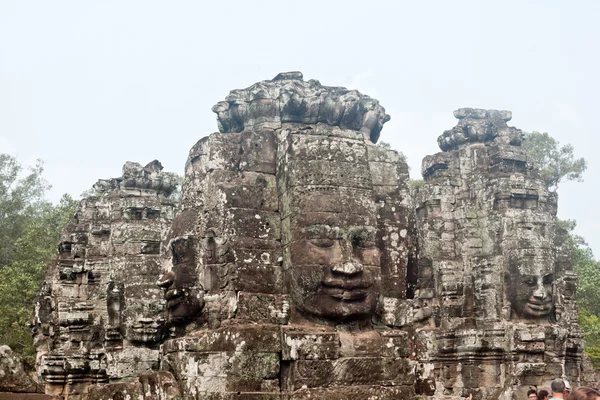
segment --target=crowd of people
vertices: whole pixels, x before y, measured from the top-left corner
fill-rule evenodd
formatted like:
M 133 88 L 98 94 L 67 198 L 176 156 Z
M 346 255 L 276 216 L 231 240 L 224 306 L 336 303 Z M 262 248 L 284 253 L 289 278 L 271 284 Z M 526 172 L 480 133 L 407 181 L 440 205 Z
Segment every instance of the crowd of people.
M 551 393 L 544 389 L 537 391 L 532 389 L 527 392 L 527 400 L 600 400 L 600 391 L 594 388 L 586 387 L 579 387 L 572 391 L 568 381 L 560 378 L 556 378 L 551 383 Z

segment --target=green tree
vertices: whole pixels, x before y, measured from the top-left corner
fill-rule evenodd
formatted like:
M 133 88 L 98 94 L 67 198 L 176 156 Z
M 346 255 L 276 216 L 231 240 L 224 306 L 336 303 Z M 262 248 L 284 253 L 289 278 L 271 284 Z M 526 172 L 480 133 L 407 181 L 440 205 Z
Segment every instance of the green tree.
M 15 158 L 5 154 L 0 154 L 0 273 L 3 277 L 0 281 L 0 344 L 7 344 L 16 351 L 22 353 L 31 366 L 35 355 L 28 323 L 33 311 L 35 298 L 39 290 L 46 264 L 55 256 L 61 228 L 73 213 L 76 202 L 66 194 L 56 206 L 43 198 L 49 186 L 42 176 L 43 169 L 41 161 L 23 173 L 24 169 Z
M 569 238 L 573 263 L 573 267 L 578 276 L 577 294 L 578 316 L 579 323 L 584 335 L 586 347 L 586 352 L 590 357 L 595 367 L 600 369 L 600 292 L 598 288 L 600 284 L 600 262 L 594 258 L 592 251 L 581 237 L 573 234 L 572 230 L 576 226 L 572 223 Z
M 412 188 L 419 188 L 423 186 L 424 184 L 424 180 L 422 179 L 411 179 L 409 182 L 409 186 Z
M 556 191 L 559 185 L 563 181 L 582 181 L 583 172 L 587 169 L 587 161 L 583 158 L 576 158 L 574 154 L 574 148 L 570 143 L 561 147 L 559 142 L 553 138 L 548 133 L 532 132 L 525 134 L 525 139 L 523 146 L 533 158 L 536 165 L 540 170 L 541 176 L 548 186 L 550 190 Z
M 28 223 L 35 214 L 37 210 L 43 202 L 43 195 L 50 186 L 43 179 L 41 175 L 43 170 L 41 161 L 38 161 L 34 167 L 30 167 L 26 172 L 16 159 L 6 154 L 0 154 L 0 273 L 3 267 L 10 264 L 16 253 L 15 238 L 21 237 Z

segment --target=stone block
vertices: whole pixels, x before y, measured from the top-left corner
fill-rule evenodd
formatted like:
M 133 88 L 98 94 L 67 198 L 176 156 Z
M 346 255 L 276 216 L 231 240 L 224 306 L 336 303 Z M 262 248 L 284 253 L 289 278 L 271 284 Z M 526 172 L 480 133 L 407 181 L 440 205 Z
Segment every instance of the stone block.
M 288 395 L 288 400 L 307 400 L 311 399 L 328 400 L 367 399 L 390 400 L 412 400 L 414 397 L 414 387 L 383 387 L 378 385 L 374 386 L 363 386 L 355 385 L 348 387 L 343 386 L 323 388 L 305 388 L 297 390 Z
M 240 291 L 238 295 L 238 307 L 236 319 L 257 322 L 266 322 L 284 325 L 288 322 L 290 314 L 290 298 L 286 295 L 273 295 L 262 293 L 255 293 Z
M 259 292 L 271 294 L 283 293 L 283 272 L 280 265 L 266 264 L 258 262 L 252 264 L 253 258 L 245 258 L 250 262 L 245 262 L 244 259 L 236 263 L 218 264 L 207 265 L 204 269 L 204 288 L 208 290 L 228 290 L 252 292 Z M 276 255 L 281 254 L 277 251 Z M 261 254 L 270 254 L 264 252 Z
M 281 351 L 281 345 L 280 328 L 276 325 L 268 325 L 263 324 L 259 325 L 223 327 L 218 329 L 208 330 L 197 332 L 194 337 L 186 337 L 168 340 L 162 346 L 162 353 L 167 354 L 179 352 L 194 352 L 198 353 L 221 352 L 251 351 L 268 353 Z
M 212 352 L 208 353 L 186 352 L 169 353 L 166 357 L 176 379 L 180 381 L 185 381 L 183 388 L 184 396 L 192 393 L 217 392 L 272 392 L 280 369 L 278 353 L 267 353 L 251 351 L 237 351 L 235 352 Z
M 284 327 L 282 330 L 282 360 L 286 361 L 291 360 L 319 360 L 336 359 L 339 357 L 340 343 L 338 332 L 328 331 L 320 329 L 306 330 L 290 327 L 291 328 Z
M 275 174 L 276 151 L 275 132 L 268 130 L 264 130 L 259 132 L 242 132 L 241 137 L 240 159 L 239 168 L 242 171 L 249 171 L 260 172 L 268 174 Z

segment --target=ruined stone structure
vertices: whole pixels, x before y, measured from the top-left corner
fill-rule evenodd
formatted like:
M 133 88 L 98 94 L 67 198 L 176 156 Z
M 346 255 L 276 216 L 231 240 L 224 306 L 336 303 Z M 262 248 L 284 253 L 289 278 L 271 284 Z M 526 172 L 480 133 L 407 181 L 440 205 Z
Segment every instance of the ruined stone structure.
M 173 217 L 175 202 L 167 197 L 176 189 L 176 178 L 174 174 L 163 172 L 159 162 L 155 161 L 144 167 L 135 163 L 126 163 L 121 178 L 98 182 L 95 188 L 101 194 L 81 201 L 71 222 L 63 229 L 57 260 L 48 268 L 47 278 L 35 310 L 35 339 L 38 352 L 38 372 L 49 394 L 80 398 L 87 393 L 90 384 L 114 382 L 136 378 L 141 373 L 159 368 L 159 346 L 164 334 L 165 324 L 163 295 L 155 283 L 162 267 L 161 244 L 165 239 Z
M 65 228 L 58 259 L 50 269 L 35 312 L 39 372 L 47 393 L 74 399 L 268 399 L 457 399 L 472 394 L 474 399 L 514 399 L 531 387 L 548 387 L 551 379 L 562 376 L 575 385 L 598 379 L 582 363 L 582 339 L 575 318 L 575 279 L 556 218 L 556 197 L 547 190 L 521 146 L 522 131 L 508 126 L 510 111 L 457 109 L 458 125 L 438 138 L 442 152 L 423 159 L 424 186 L 410 190 L 407 164 L 399 153 L 376 144 L 388 116 L 379 102 L 354 90 L 324 86 L 293 71 L 233 92 L 214 107 L 220 131 L 203 138 L 190 151 L 178 207 L 169 197 L 176 180 L 155 162 L 145 166 L 126 164 L 122 178 L 99 182 L 104 195 L 82 200 L 73 223 Z
M 419 250 L 417 301 L 428 317 L 418 335 L 427 348 L 422 355 L 418 355 L 421 386 L 420 391 L 425 395 L 463 395 L 476 392 L 483 398 L 507 398 L 515 389 L 522 398 L 529 387 L 549 387 L 552 377 L 566 377 L 572 382 L 580 382 L 582 338 L 577 326 L 574 298 L 576 277 L 572 271 L 568 255 L 561 246 L 564 241 L 556 222 L 556 196 L 548 191 L 530 160 L 521 147 L 522 131 L 506 125 L 512 114 L 506 111 L 461 109 L 454 113 L 459 125 L 437 138 L 442 152 L 424 159 L 422 172 L 425 182 L 418 192 L 416 212 Z
M 378 102 L 355 91 L 322 86 L 318 81 L 304 82 L 299 74 L 291 73 L 230 93 L 226 101 L 215 106 L 221 132 L 200 140 L 189 154 L 180 209 L 174 221 L 170 245 L 174 267 L 162 279 L 175 338 L 164 343 L 162 368 L 170 371 L 181 384 L 185 398 L 229 399 L 238 397 L 280 398 L 282 393 L 295 398 L 366 398 L 376 395 L 386 399 L 413 396 L 413 375 L 409 371 L 407 332 L 387 328 L 376 315 L 384 304 L 405 298 L 405 281 L 409 244 L 407 166 L 396 153 L 373 144 L 388 117 Z

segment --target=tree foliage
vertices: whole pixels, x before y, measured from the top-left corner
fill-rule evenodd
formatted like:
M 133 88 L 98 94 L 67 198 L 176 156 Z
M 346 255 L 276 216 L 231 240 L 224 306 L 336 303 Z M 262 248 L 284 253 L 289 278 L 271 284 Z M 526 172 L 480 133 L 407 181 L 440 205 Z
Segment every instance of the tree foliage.
M 583 158 L 576 158 L 574 154 L 574 148 L 570 143 L 561 147 L 559 142 L 547 133 L 532 132 L 525 134 L 525 139 L 523 146 L 534 160 L 535 164 L 539 168 L 541 176 L 551 190 L 556 191 L 560 183 L 564 181 L 582 181 L 583 172 L 587 169 L 587 161 Z
M 573 260 L 573 267 L 578 276 L 577 298 L 578 314 L 578 319 L 584 334 L 586 348 L 586 352 L 590 357 L 595 367 L 600 369 L 600 291 L 598 290 L 600 283 L 600 261 L 596 260 L 591 250 L 582 238 L 575 235 L 571 231 L 569 239 Z
M 28 222 L 35 214 L 38 208 L 43 202 L 43 194 L 50 186 L 42 179 L 41 174 L 43 170 L 40 160 L 34 167 L 30 167 L 23 177 L 23 169 L 16 159 L 6 154 L 0 154 L 0 272 L 4 266 L 10 264 L 16 254 L 15 239 L 21 236 L 26 228 Z
M 76 203 L 69 195 L 64 195 L 58 204 L 53 204 L 43 198 L 50 186 L 42 177 L 43 167 L 41 162 L 25 170 L 15 158 L 5 154 L 0 154 L 0 273 L 3 277 L 0 281 L 0 344 L 7 344 L 14 350 L 23 354 L 28 362 L 32 362 L 34 354 L 28 323 L 33 311 L 34 301 L 43 278 L 43 272 L 48 261 L 55 257 L 60 230 L 73 213 Z
M 412 188 L 419 188 L 423 186 L 424 184 L 424 180 L 422 179 L 411 179 L 409 182 L 409 186 Z

